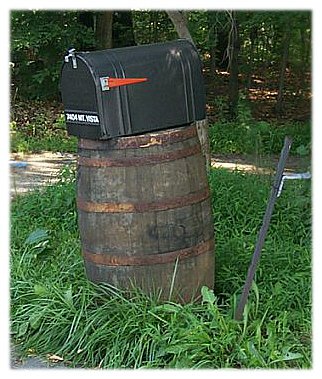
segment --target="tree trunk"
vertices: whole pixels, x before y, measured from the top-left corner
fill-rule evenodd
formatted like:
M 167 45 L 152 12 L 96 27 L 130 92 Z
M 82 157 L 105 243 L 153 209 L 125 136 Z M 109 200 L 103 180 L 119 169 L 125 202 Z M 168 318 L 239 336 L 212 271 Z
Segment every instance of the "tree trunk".
M 247 62 L 246 69 L 246 85 L 247 93 L 250 91 L 247 91 L 251 88 L 252 80 L 252 76 L 253 70 L 252 72 L 252 67 L 254 67 L 254 61 L 253 63 L 254 57 L 254 50 L 257 37 L 257 27 L 253 26 L 250 31 L 250 44 L 249 61 Z
M 214 18 L 213 13 L 214 12 L 208 12 L 207 18 L 209 33 L 209 39 L 210 59 L 210 75 L 212 80 L 214 81 L 216 74 L 216 60 L 217 56 L 216 52 L 217 48 L 217 29 Z
M 113 11 L 105 11 L 103 12 L 102 12 L 98 15 L 96 31 L 96 37 L 98 44 L 98 48 L 101 49 L 106 49 L 111 48 L 113 47 L 112 38 L 112 33 L 113 15 Z
M 207 172 L 211 165 L 210 147 L 208 130 L 209 130 L 208 120 L 207 118 L 203 120 L 196 121 L 196 125 L 199 139 L 203 155 L 205 157 Z M 173 24 L 180 38 L 184 38 L 190 40 L 194 45 L 194 42 L 192 38 L 187 25 L 188 21 L 186 15 L 183 11 L 166 11 Z
M 236 14 L 233 10 L 231 13 L 231 27 L 228 46 L 229 52 L 229 76 L 228 99 L 228 104 L 229 114 L 231 119 L 235 119 L 237 117 L 238 111 L 237 111 L 239 95 L 238 77 L 239 71 L 239 66 L 238 62 L 240 46 L 239 35 L 239 28 L 238 23 L 236 18 Z
M 217 69 L 216 62 L 216 47 L 214 43 L 210 48 L 210 72 L 211 78 L 214 82 L 214 80 L 216 76 L 216 67 Z
M 152 43 L 153 42 L 152 37 L 153 39 L 153 27 L 154 23 L 153 25 L 154 16 L 152 11 L 150 12 L 149 13 L 149 43 Z
M 307 64 L 306 57 L 306 47 L 305 30 L 306 29 L 302 28 L 300 30 L 300 38 L 301 44 L 300 48 L 301 54 L 301 58 L 300 77 L 300 84 L 299 88 L 297 92 L 298 95 L 302 95 L 305 85 L 305 77 Z
M 173 24 L 180 38 L 184 38 L 189 40 L 193 43 L 194 43 L 188 28 L 187 24 L 187 19 L 186 14 L 182 11 L 167 11 L 167 13 Z
M 132 11 L 115 11 L 113 17 L 113 26 L 112 31 L 113 47 L 116 48 L 131 46 L 136 45 L 134 35 L 133 24 Z
M 153 12 L 153 42 L 156 43 L 158 39 L 158 28 L 157 24 L 158 18 L 158 12 Z
M 282 47 L 282 56 L 280 68 L 279 84 L 277 100 L 276 105 L 276 112 L 278 116 L 281 116 L 283 112 L 283 98 L 285 83 L 285 77 L 287 65 L 289 49 L 291 34 L 291 27 L 289 24 L 289 22 L 285 22 L 285 26 Z
M 88 11 L 82 11 L 84 12 L 79 12 L 79 16 L 78 17 L 79 21 L 81 24 L 94 30 L 95 26 L 95 20 L 94 22 L 95 14 L 92 13 L 94 12 Z

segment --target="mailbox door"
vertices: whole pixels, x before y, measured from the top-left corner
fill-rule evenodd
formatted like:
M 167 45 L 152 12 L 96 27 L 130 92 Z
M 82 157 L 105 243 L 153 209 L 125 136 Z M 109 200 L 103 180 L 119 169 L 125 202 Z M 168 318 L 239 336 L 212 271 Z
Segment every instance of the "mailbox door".
M 100 113 L 100 101 L 97 95 L 97 86 L 93 74 L 85 61 L 77 56 L 76 61 L 77 68 L 73 68 L 72 63 L 68 62 L 64 63 L 61 74 L 60 88 L 65 111 L 65 117 L 68 133 L 79 137 L 93 139 L 99 139 L 103 137 L 105 133 L 102 117 Z

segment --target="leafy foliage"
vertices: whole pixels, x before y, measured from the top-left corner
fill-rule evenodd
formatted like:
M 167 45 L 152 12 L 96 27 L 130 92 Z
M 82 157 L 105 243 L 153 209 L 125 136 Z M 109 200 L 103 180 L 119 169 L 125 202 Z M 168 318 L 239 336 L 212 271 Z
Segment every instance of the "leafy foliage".
M 177 35 L 175 31 L 172 23 L 165 11 L 134 11 L 133 14 L 134 31 L 135 41 L 137 45 L 153 43 L 160 42 L 164 42 L 172 39 L 176 39 Z
M 11 11 L 11 47 L 13 68 L 12 72 L 13 90 L 23 97 L 28 98 L 58 97 L 58 78 L 62 59 L 66 50 L 72 46 L 80 50 L 94 50 L 98 42 L 95 35 L 95 23 L 97 12 L 86 12 L 87 22 L 82 19 L 83 12 L 69 11 L 53 11 L 36 10 L 32 11 Z M 282 36 L 286 20 L 292 24 L 292 32 L 288 67 L 299 77 L 302 88 L 305 83 L 305 72 L 310 69 L 311 57 L 310 41 L 311 37 L 311 13 L 307 11 L 237 11 L 241 38 L 240 63 L 241 73 L 246 85 L 251 76 L 260 71 L 275 76 L 279 68 Z M 231 29 L 229 13 L 225 11 L 211 11 L 186 11 L 189 30 L 200 52 L 206 66 L 212 61 L 214 68 L 227 69 L 229 51 L 227 50 L 229 35 Z M 165 11 L 132 11 L 133 27 L 133 32 L 136 44 L 159 42 L 176 39 L 177 35 L 171 22 Z M 123 25 L 120 16 L 122 12 L 116 11 L 114 28 L 117 36 L 117 46 L 128 46 L 128 25 Z
M 209 131 L 209 137 L 211 150 L 213 154 L 230 154 L 234 153 L 241 154 L 253 154 L 257 155 L 268 154 L 279 154 L 286 134 L 293 139 L 291 154 L 303 156 L 309 155 L 311 151 L 311 126 L 309 122 L 278 122 L 256 121 L 251 114 L 249 103 L 246 99 L 241 98 L 238 105 L 238 113 L 236 121 L 230 121 L 226 120 L 226 111 L 222 104 L 226 103 L 219 98 L 217 101 L 218 115 L 219 120 L 210 126 Z
M 12 75 L 12 80 L 14 84 L 13 91 L 26 98 L 33 99 L 53 97 L 57 97 L 58 91 L 58 82 L 61 64 L 64 54 L 68 48 L 73 47 L 80 49 L 94 48 L 95 42 L 92 30 L 79 23 L 77 12 L 37 11 L 13 11 L 11 14 L 11 62 L 13 62 Z
M 25 153 L 47 151 L 76 152 L 77 148 L 77 141 L 76 137 L 68 136 L 67 134 L 64 115 L 60 104 L 54 102 L 32 101 L 16 101 L 13 105 L 11 111 L 11 116 L 12 120 L 10 124 L 11 146 L 11 151 Z

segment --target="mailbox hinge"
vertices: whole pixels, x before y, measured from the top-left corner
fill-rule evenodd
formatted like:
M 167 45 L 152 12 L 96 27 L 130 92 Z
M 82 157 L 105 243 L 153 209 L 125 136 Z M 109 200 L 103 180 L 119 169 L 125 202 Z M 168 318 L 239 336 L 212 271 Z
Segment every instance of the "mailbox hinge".
M 73 69 L 76 69 L 77 67 L 77 63 L 75 53 L 75 48 L 73 48 L 68 50 L 68 56 L 67 54 L 64 58 L 66 63 L 70 62 L 69 61 L 69 58 L 73 59 L 72 60 L 72 65 Z

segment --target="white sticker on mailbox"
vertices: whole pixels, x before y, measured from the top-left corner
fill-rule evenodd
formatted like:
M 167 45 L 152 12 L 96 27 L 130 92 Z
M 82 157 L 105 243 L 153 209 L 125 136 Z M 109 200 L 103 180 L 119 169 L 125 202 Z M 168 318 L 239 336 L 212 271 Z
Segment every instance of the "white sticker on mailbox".
M 65 114 L 66 122 L 80 123 L 89 124 L 99 124 L 99 119 L 98 115 L 85 113 L 86 112 L 76 112 L 66 111 Z

